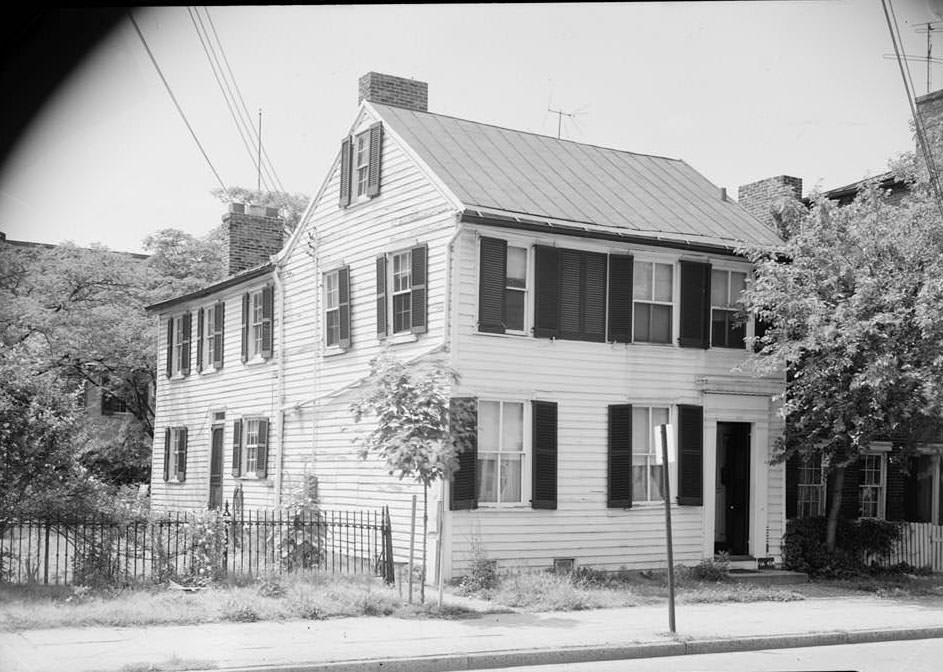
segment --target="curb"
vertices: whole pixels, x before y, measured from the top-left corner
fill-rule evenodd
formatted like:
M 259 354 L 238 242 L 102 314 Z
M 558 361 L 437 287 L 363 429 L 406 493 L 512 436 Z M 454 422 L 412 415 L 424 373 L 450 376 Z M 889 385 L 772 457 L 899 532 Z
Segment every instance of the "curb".
M 441 655 L 351 660 L 343 661 L 217 668 L 226 672 L 440 672 L 554 664 L 571 664 L 588 662 L 751 651 L 923 639 L 943 638 L 943 627 L 843 631 L 750 637 L 734 639 L 721 638 L 632 644 L 521 650 L 510 650 Z

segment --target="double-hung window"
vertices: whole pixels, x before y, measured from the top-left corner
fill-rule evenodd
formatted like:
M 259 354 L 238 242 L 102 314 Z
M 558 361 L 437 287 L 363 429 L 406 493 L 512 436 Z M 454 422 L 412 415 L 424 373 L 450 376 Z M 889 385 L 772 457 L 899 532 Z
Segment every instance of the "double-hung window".
M 175 373 L 185 376 L 190 374 L 190 353 L 192 314 L 188 311 L 175 317 L 168 317 L 166 339 L 166 376 L 170 379 Z
M 222 368 L 223 362 L 224 301 L 217 301 L 216 303 L 199 309 L 198 314 L 197 343 L 197 369 L 202 372 Z
M 250 357 L 261 356 L 262 344 L 263 322 L 263 299 L 261 290 L 251 293 L 250 302 Z
M 884 518 L 885 513 L 884 508 L 885 502 L 884 498 L 885 488 L 885 460 L 882 454 L 866 454 L 859 459 L 860 473 L 859 496 L 859 517 Z
M 366 130 L 353 136 L 349 136 L 343 139 L 341 146 L 339 186 L 339 204 L 341 208 L 349 208 L 352 200 L 356 203 L 379 195 L 380 190 L 382 137 L 382 124 L 378 122 L 373 124 Z
M 409 331 L 411 324 L 412 294 L 411 269 L 412 255 L 410 250 L 392 254 L 392 285 L 391 289 L 393 334 Z
M 324 274 L 324 322 L 325 346 L 329 348 L 346 348 L 350 346 L 350 332 L 349 267 L 344 267 Z
M 713 347 L 735 348 L 740 349 L 744 348 L 745 328 L 744 318 L 737 306 L 740 299 L 741 293 L 746 289 L 746 273 L 733 271 L 712 269 L 711 274 L 711 343 Z
M 355 136 L 355 148 L 354 175 L 356 182 L 356 197 L 359 199 L 366 197 L 367 193 L 367 189 L 370 155 L 370 149 L 369 132 L 364 132 Z
M 267 359 L 272 356 L 273 340 L 274 294 L 273 286 L 267 285 L 260 289 L 245 293 L 242 299 L 242 362 L 253 359 Z
M 268 449 L 269 437 L 269 422 L 267 418 L 250 417 L 234 421 L 233 429 L 233 439 L 232 472 L 233 476 L 263 478 L 267 476 Z
M 186 477 L 187 439 L 187 427 L 174 427 L 165 429 L 164 462 L 163 481 L 172 481 L 183 482 Z
M 216 360 L 216 341 L 215 337 L 216 315 L 216 306 L 210 306 L 204 309 L 203 316 L 203 329 L 204 333 L 200 335 L 204 340 L 203 353 L 207 361 L 212 362 Z
M 478 501 L 482 503 L 518 504 L 523 501 L 524 433 L 524 403 L 480 400 L 478 404 L 478 444 L 477 462 L 478 484 Z
M 482 237 L 480 242 L 479 265 L 479 309 L 478 330 L 487 333 L 526 333 L 526 311 L 528 292 L 527 282 L 529 250 L 525 247 L 510 245 L 506 240 Z
M 633 297 L 634 311 L 634 333 L 633 340 L 637 342 L 660 343 L 672 343 L 673 278 L 673 264 L 645 261 L 640 261 L 636 259 L 634 263 Z
M 389 335 L 406 334 L 410 333 L 417 334 L 426 332 L 427 276 L 427 247 L 423 245 L 379 256 L 377 262 L 377 335 L 382 339 Z
M 826 483 L 822 467 L 821 456 L 816 455 L 799 459 L 797 486 L 797 514 L 799 518 L 820 516 L 824 515 L 825 505 L 825 493 Z
M 633 405 L 632 410 L 632 486 L 633 502 L 664 501 L 663 484 L 663 466 L 660 462 L 660 456 L 656 456 L 656 447 L 654 439 L 654 427 L 669 423 L 669 409 L 665 407 L 649 407 Z

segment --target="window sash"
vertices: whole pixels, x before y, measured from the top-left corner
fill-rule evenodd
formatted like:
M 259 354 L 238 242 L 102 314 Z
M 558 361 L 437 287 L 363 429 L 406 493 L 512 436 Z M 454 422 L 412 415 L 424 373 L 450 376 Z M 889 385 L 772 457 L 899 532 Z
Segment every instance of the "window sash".
M 392 290 L 390 297 L 390 311 L 392 315 L 392 333 L 410 332 L 412 324 L 412 280 L 411 276 L 412 254 L 410 250 L 393 254 L 389 265 L 390 271 L 390 286 Z
M 672 343 L 673 325 L 673 316 L 674 266 L 667 263 L 635 260 L 633 267 L 633 342 L 663 343 L 668 344 Z
M 528 248 L 507 245 L 507 266 L 505 282 L 505 301 L 504 320 L 506 330 L 523 333 L 526 327 L 527 295 Z
M 204 355 L 203 366 L 204 370 L 211 369 L 215 359 L 215 314 L 216 306 L 214 305 L 204 308 L 204 316 L 203 320 L 204 332 L 203 336 L 204 342 Z
M 670 422 L 670 409 L 666 407 L 649 407 L 633 405 L 632 410 L 632 472 L 633 486 L 632 490 L 633 502 L 660 502 L 664 500 L 663 483 L 663 465 L 657 465 L 659 458 L 656 453 L 657 448 L 654 441 L 653 427 Z
M 257 291 L 252 294 L 250 298 L 251 302 L 251 307 L 250 334 L 251 338 L 250 351 L 251 355 L 261 355 L 263 336 L 263 300 L 261 291 Z
M 174 345 L 175 359 L 175 363 L 174 370 L 179 373 L 183 368 L 184 331 L 183 326 L 184 321 L 182 316 L 175 318 L 175 341 Z
M 885 462 L 882 455 L 863 455 L 860 469 L 859 500 L 859 517 L 866 518 L 884 518 L 885 468 Z
M 339 344 L 340 338 L 340 306 L 339 297 L 340 293 L 339 280 L 339 271 L 335 271 L 324 274 L 325 287 L 325 344 L 329 347 Z
M 523 502 L 525 460 L 524 435 L 524 403 L 518 402 L 480 400 L 478 412 L 478 447 L 477 460 L 478 482 L 478 499 L 479 503 L 502 504 L 519 504 Z
M 171 458 L 170 473 L 176 480 L 182 472 L 181 467 L 183 463 L 185 450 L 185 445 L 183 440 L 184 436 L 184 432 L 178 428 L 171 429 Z
M 369 139 L 369 132 L 365 132 L 356 136 L 356 153 L 355 162 L 357 186 L 356 195 L 359 197 L 366 195 L 369 170 L 369 160 L 370 156 Z
M 257 469 L 257 461 L 258 451 L 260 444 L 260 424 L 259 420 L 246 420 L 245 443 L 243 447 L 243 474 L 251 473 L 255 473 Z

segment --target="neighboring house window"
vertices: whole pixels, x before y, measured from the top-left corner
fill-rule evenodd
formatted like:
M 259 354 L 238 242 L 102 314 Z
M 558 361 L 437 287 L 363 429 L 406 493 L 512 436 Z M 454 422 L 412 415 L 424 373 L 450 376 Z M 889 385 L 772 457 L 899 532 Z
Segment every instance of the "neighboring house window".
M 655 464 L 661 460 L 656 457 L 656 449 L 653 427 L 669 423 L 669 409 L 664 407 L 651 407 L 633 406 L 632 411 L 632 493 L 634 502 L 663 501 L 663 465 Z
M 672 343 L 673 264 L 642 261 L 635 260 L 634 265 L 633 298 L 634 308 L 634 342 Z
M 101 397 L 101 409 L 103 415 L 111 415 L 117 413 L 126 413 L 130 411 L 124 399 L 116 396 L 107 390 L 103 389 Z
M 187 445 L 187 427 L 174 427 L 165 429 L 164 469 L 163 474 L 163 481 L 172 481 L 183 482 L 186 477 Z
M 424 245 L 377 257 L 377 329 L 378 337 L 383 338 L 391 334 L 414 333 L 424 333 L 427 329 L 427 249 Z
M 735 348 L 740 349 L 744 348 L 745 328 L 744 320 L 737 307 L 741 294 L 746 289 L 746 273 L 713 269 L 711 273 L 711 346 L 716 347 Z
M 821 456 L 810 456 L 799 460 L 797 479 L 797 514 L 798 518 L 824 516 L 825 506 L 825 495 L 826 483 L 821 461 Z
M 519 402 L 489 401 L 478 401 L 478 451 L 477 458 L 478 480 L 478 501 L 485 503 L 522 503 L 524 452 L 524 404 Z
M 350 346 L 350 324 L 349 287 L 349 268 L 345 267 L 324 274 L 324 301 L 325 309 L 324 318 L 325 346 L 330 347 L 346 348 Z
M 370 126 L 367 130 L 352 137 L 349 136 L 342 141 L 340 161 L 339 190 L 339 204 L 342 209 L 350 205 L 353 197 L 356 202 L 377 196 L 380 192 L 382 141 L 382 124 L 378 122 Z
M 197 367 L 199 371 L 222 368 L 223 360 L 224 303 L 218 300 L 215 304 L 202 308 L 198 312 Z
M 232 474 L 235 476 L 265 478 L 267 474 L 269 436 L 269 421 L 265 418 L 246 418 L 234 421 L 233 433 Z
M 190 374 L 190 352 L 192 316 L 189 311 L 176 317 L 169 317 L 167 321 L 166 366 L 167 378 L 177 374 L 185 376 Z
M 505 240 L 483 237 L 480 242 L 479 267 L 479 309 L 478 330 L 487 333 L 526 333 L 527 278 L 529 252 L 527 248 L 509 245 Z
M 267 285 L 261 289 L 243 294 L 242 311 L 242 362 L 257 358 L 268 359 L 272 356 L 273 315 L 274 311 L 274 291 L 272 285 Z
M 879 454 L 867 454 L 860 458 L 859 517 L 884 518 L 885 466 L 884 456 Z

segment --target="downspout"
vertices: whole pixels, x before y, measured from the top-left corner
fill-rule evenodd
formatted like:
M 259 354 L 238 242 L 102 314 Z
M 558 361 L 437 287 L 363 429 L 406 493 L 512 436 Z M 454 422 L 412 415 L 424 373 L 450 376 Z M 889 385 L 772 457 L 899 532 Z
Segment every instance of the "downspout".
M 277 466 L 275 476 L 274 509 L 281 509 L 285 438 L 285 420 L 286 412 L 284 408 L 285 394 L 285 355 L 286 351 L 285 342 L 285 298 L 284 287 L 280 273 L 281 267 L 280 263 L 276 262 L 273 269 L 273 274 L 279 311 L 278 328 L 278 350 L 277 387 L 276 391 L 277 397 L 276 408 L 278 412 L 277 421 L 278 451 Z

